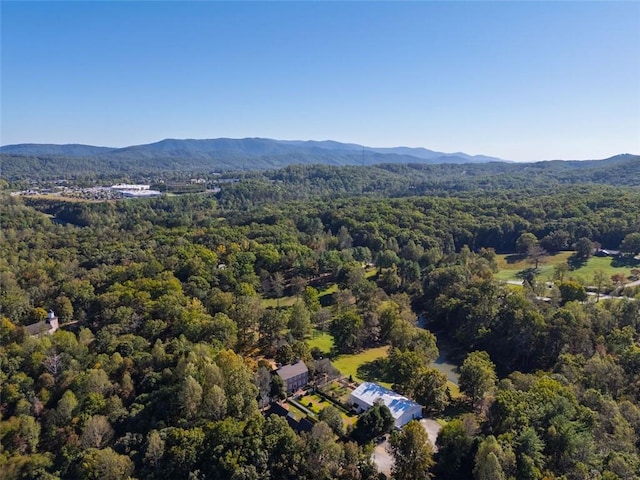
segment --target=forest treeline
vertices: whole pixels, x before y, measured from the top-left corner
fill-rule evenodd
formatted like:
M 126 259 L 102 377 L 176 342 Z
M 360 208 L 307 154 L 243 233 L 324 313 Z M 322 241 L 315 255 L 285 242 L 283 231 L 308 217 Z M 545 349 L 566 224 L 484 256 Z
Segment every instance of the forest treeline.
M 369 159 L 361 165 L 357 154 L 347 162 L 350 166 L 340 166 L 340 161 L 321 156 L 316 159 L 311 154 L 302 159 L 286 157 L 272 162 L 268 159 L 239 161 L 233 157 L 204 162 L 200 159 L 187 157 L 169 158 L 158 156 L 135 160 L 102 158 L 98 156 L 83 158 L 72 156 L 33 156 L 2 153 L 0 157 L 3 178 L 14 185 L 28 186 L 36 182 L 60 180 L 80 180 L 85 183 L 128 182 L 145 178 L 153 182 L 198 176 L 215 180 L 221 172 L 227 177 L 239 177 L 249 181 L 226 189 L 246 197 L 249 190 L 259 189 L 253 200 L 257 201 L 270 193 L 269 199 L 289 200 L 331 195 L 361 195 L 399 196 L 433 194 L 443 195 L 477 189 L 505 189 L 555 186 L 559 188 L 569 184 L 588 183 L 636 187 L 640 185 L 640 156 L 625 154 L 603 160 L 583 161 L 548 161 L 529 163 L 490 162 L 482 163 L 412 163 L 411 157 L 405 162 L 384 163 L 385 157 Z
M 312 378 L 332 371 L 306 342 L 313 327 L 332 334 L 337 352 L 352 352 L 389 344 L 391 354 L 377 366 L 395 389 L 423 403 L 431 414 L 445 418 L 435 454 L 413 426 L 392 436 L 396 479 L 635 479 L 640 475 L 640 309 L 637 290 L 618 300 L 584 301 L 584 287 L 568 270 L 559 270 L 543 299 L 533 281 L 517 290 L 496 280 L 496 252 L 515 252 L 530 234 L 549 252 L 573 248 L 584 239 L 634 255 L 634 238 L 640 231 L 640 195 L 637 190 L 598 185 L 567 185 L 560 190 L 504 188 L 394 198 L 328 195 L 270 201 L 243 179 L 216 196 L 192 195 L 100 203 L 39 200 L 2 195 L 0 204 L 1 430 L 0 472 L 3 478 L 84 478 L 379 479 L 371 454 L 370 433 L 378 431 L 377 418 L 365 417 L 352 431 L 339 431 L 329 411 L 306 433 L 296 433 L 282 417 L 262 415 L 260 409 L 283 394 L 264 358 L 286 363 L 300 357 L 309 365 Z M 452 398 L 441 375 L 430 367 L 438 352 L 436 336 L 415 324 L 420 313 L 430 329 L 448 336 L 461 352 L 460 399 Z M 51 308 L 65 326 L 51 336 L 29 336 L 23 326 L 45 319 Z M 263 299 L 298 298 L 292 307 L 269 308 Z M 338 177 L 329 175 L 326 186 L 314 179 L 308 188 L 331 189 Z M 256 177 L 255 184 L 290 180 Z M 336 283 L 334 292 L 320 297 L 320 290 Z M 301 185 L 303 174 L 290 184 Z

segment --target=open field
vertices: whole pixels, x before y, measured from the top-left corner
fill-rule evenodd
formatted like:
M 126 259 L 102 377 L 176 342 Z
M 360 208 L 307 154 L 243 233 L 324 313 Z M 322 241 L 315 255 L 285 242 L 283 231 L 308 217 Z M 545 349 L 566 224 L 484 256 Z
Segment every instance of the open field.
M 314 329 L 312 333 L 311 338 L 307 340 L 310 349 L 313 349 L 315 347 L 319 348 L 321 351 L 327 355 L 330 354 L 334 344 L 333 337 L 329 333 Z
M 582 280 L 588 284 L 592 281 L 595 271 L 602 270 L 608 279 L 614 274 L 621 273 L 627 277 L 631 276 L 631 268 L 640 268 L 640 260 L 631 260 L 622 265 L 620 260 L 610 257 L 593 257 L 578 264 L 572 263 L 571 256 L 574 252 L 568 251 L 546 256 L 546 261 L 539 266 L 537 275 L 539 279 L 547 281 L 552 280 L 555 266 L 565 262 L 569 263 L 570 268 L 565 277 Z M 496 256 L 499 270 L 495 275 L 496 279 L 507 281 L 522 281 L 521 272 L 532 267 L 523 256 L 515 254 L 501 254 Z
M 516 254 L 500 254 L 496 256 L 499 270 L 495 275 L 495 278 L 506 281 L 511 280 L 522 280 L 518 273 L 533 267 L 526 261 L 526 257 Z M 555 265 L 566 262 L 574 252 L 566 251 L 547 256 L 545 262 L 539 265 L 538 270 L 538 277 L 545 279 L 548 277 L 552 277 Z
M 381 346 L 383 347 L 374 348 L 366 350 L 360 353 L 347 355 L 345 354 L 339 356 L 332 360 L 333 365 L 344 375 L 348 377 L 352 376 L 355 381 L 362 382 L 366 380 L 358 377 L 357 372 L 359 367 L 366 363 L 372 362 L 378 359 L 385 358 L 388 356 L 388 346 Z M 379 381 L 382 385 L 389 386 L 389 385 Z

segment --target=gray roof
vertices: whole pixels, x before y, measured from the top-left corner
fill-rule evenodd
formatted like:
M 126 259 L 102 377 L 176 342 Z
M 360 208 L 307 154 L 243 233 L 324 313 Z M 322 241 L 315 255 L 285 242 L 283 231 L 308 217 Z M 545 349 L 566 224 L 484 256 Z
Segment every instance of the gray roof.
M 41 321 L 36 323 L 25 326 L 24 327 L 26 330 L 28 335 L 34 336 L 51 330 L 51 325 L 45 321 Z
M 300 360 L 294 364 L 286 365 L 277 370 L 278 375 L 286 381 L 286 380 L 308 372 L 308 368 L 302 360 Z

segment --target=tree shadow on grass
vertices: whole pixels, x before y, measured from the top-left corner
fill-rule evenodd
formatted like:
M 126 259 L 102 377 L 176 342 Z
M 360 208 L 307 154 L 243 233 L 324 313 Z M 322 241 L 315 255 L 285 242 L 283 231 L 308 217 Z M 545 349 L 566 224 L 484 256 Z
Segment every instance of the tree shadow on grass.
M 582 257 L 578 257 L 574 254 L 569 257 L 567 261 L 570 270 L 577 270 L 583 267 L 587 264 L 588 259 Z
M 470 401 L 463 397 L 452 399 L 452 400 L 442 413 L 438 415 L 438 417 L 447 420 L 451 420 L 459 417 L 464 414 L 473 413 L 473 407 Z
M 635 258 L 630 255 L 622 255 L 613 258 L 611 262 L 611 266 L 616 268 L 621 267 L 632 268 L 636 268 L 640 267 L 640 260 Z
M 530 268 L 524 269 L 520 271 L 516 274 L 516 277 L 525 280 L 530 280 L 534 278 L 536 274 L 540 273 L 539 272 L 538 270 L 532 267 Z
M 379 381 L 388 382 L 388 370 L 387 366 L 388 360 L 381 358 L 363 364 L 358 367 L 357 372 L 358 377 L 366 381 Z

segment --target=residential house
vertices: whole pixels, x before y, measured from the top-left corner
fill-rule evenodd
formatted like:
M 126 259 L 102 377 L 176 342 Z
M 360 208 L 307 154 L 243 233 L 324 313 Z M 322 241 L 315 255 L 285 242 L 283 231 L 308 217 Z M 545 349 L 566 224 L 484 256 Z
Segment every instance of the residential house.
M 286 391 L 290 393 L 296 391 L 308 384 L 309 376 L 308 368 L 302 360 L 299 360 L 294 364 L 285 365 L 278 369 L 276 373 L 281 377 L 285 384 Z
M 33 336 L 37 336 L 47 334 L 52 335 L 59 327 L 59 323 L 58 319 L 52 309 L 48 315 L 47 319 L 24 327 L 26 330 L 28 335 Z

